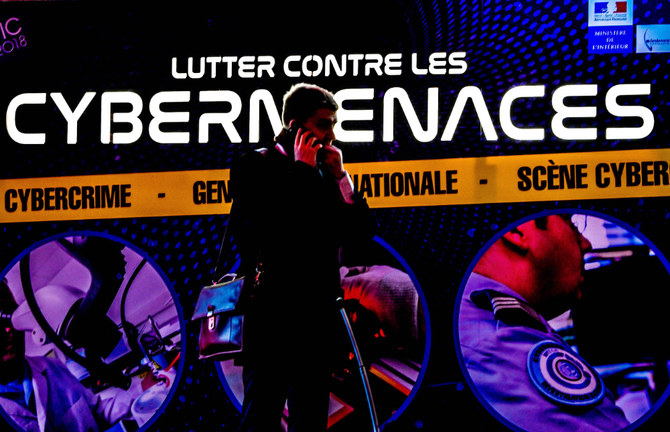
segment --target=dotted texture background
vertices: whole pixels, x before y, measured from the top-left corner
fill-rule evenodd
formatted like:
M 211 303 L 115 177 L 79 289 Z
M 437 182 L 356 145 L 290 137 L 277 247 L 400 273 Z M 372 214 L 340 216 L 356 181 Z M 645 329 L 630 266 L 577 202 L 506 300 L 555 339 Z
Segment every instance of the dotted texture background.
M 25 92 L 62 92 L 68 101 L 91 91 L 133 90 L 145 99 L 144 124 L 148 126 L 147 100 L 161 90 L 190 90 L 194 101 L 198 90 L 230 89 L 245 97 L 258 88 L 272 89 L 277 101 L 293 81 L 285 78 L 174 80 L 170 74 L 170 59 L 214 55 L 272 55 L 279 60 L 290 54 L 402 53 L 406 59 L 414 52 L 425 58 L 432 52 L 467 51 L 468 70 L 464 75 L 380 77 L 317 78 L 312 81 L 331 89 L 362 87 L 375 89 L 374 143 L 342 145 L 347 162 L 451 158 L 539 153 L 598 151 L 666 147 L 668 143 L 668 80 L 670 56 L 666 54 L 589 54 L 587 42 L 587 1 L 409 1 L 373 2 L 374 6 L 348 0 L 305 11 L 283 4 L 259 7 L 193 3 L 170 5 L 167 17 L 152 7 L 114 3 L 44 2 L 3 5 L 2 17 L 19 16 L 29 43 L 25 50 L 0 58 L 1 77 L 0 106 L 6 107 L 13 96 Z M 670 253 L 670 201 L 666 198 L 656 198 L 385 209 L 375 210 L 380 226 L 379 236 L 395 248 L 413 270 L 425 295 L 431 321 L 431 352 L 422 387 L 403 415 L 385 427 L 385 431 L 444 430 L 456 424 L 463 431 L 507 430 L 481 407 L 464 383 L 453 346 L 453 306 L 461 281 L 478 252 L 495 234 L 521 218 L 540 211 L 565 208 L 597 211 L 627 223 L 652 241 L 666 255 Z M 244 143 L 231 143 L 223 132 L 212 130 L 209 144 L 161 145 L 150 141 L 146 132 L 138 143 L 126 145 L 101 145 L 99 134 L 99 99 L 95 99 L 80 121 L 78 144 L 65 143 L 65 123 L 53 104 L 25 110 L 33 114 L 20 128 L 46 132 L 49 138 L 44 146 L 17 145 L 0 131 L 2 178 L 227 168 L 233 159 L 249 148 L 246 112 L 236 122 Z M 200 287 L 210 281 L 226 216 L 199 216 L 0 225 L 0 267 L 8 264 L 24 250 L 45 237 L 73 230 L 105 231 L 129 241 L 153 259 L 172 282 L 185 316 L 189 318 Z M 151 430 L 170 431 L 235 430 L 238 412 L 227 397 L 213 363 L 197 360 L 197 327 L 187 324 L 186 362 L 176 393 Z M 598 117 L 575 127 L 598 127 L 598 138 L 591 141 L 562 141 L 551 133 L 550 120 L 554 113 L 549 97 L 519 102 L 513 112 L 515 124 L 545 128 L 547 139 L 537 142 L 517 142 L 506 137 L 497 123 L 499 101 L 507 89 L 520 84 L 545 84 L 548 94 L 564 84 L 598 84 L 598 96 L 582 102 L 598 108 Z M 427 88 L 440 88 L 440 131 L 444 128 L 459 89 L 473 84 L 482 91 L 498 133 L 498 141 L 485 141 L 472 106 L 467 107 L 453 141 L 417 143 L 402 116 L 396 112 L 395 141 L 388 143 L 381 140 L 381 98 L 386 90 L 399 85 L 409 92 L 420 120 L 425 118 Z M 607 88 L 620 83 L 651 83 L 651 95 L 627 100 L 654 110 L 655 131 L 644 141 L 605 141 L 604 128 L 627 123 L 608 114 L 603 100 Z M 634 2 L 634 24 L 661 24 L 670 10 L 670 1 L 642 1 Z M 655 430 L 669 419 L 663 408 L 638 430 Z M 194 131 L 203 108 L 195 102 L 186 104 L 192 120 L 189 129 Z M 271 140 L 270 124 L 265 124 L 262 139 Z

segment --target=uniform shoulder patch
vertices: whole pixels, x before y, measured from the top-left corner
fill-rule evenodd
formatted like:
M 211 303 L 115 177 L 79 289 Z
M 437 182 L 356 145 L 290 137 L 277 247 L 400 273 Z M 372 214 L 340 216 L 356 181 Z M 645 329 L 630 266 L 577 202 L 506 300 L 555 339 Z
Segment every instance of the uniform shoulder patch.
M 533 346 L 528 355 L 527 362 L 527 369 L 534 386 L 547 398 L 551 401 L 558 404 L 577 407 L 593 405 L 601 401 L 605 394 L 605 389 L 602 379 L 595 370 L 575 353 L 557 342 L 549 340 L 544 340 Z

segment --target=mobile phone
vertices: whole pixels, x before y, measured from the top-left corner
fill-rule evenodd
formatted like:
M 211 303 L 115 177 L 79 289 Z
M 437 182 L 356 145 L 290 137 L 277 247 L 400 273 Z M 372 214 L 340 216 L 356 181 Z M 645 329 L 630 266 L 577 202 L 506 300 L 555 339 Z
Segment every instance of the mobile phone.
M 288 144 L 289 142 L 292 146 L 295 142 L 296 137 L 300 128 L 306 130 L 308 129 L 301 125 L 294 122 L 287 130 L 286 136 Z M 325 157 L 325 152 L 322 148 L 317 151 L 316 159 L 317 157 L 317 166 L 320 168 L 324 161 Z M 317 146 L 320 142 L 316 140 L 313 144 L 313 147 Z M 310 130 L 309 135 L 314 135 Z
M 287 137 L 287 141 L 292 144 L 294 143 L 299 130 L 301 127 L 304 131 L 308 131 L 308 130 L 308 129 L 301 125 L 294 122 L 289 128 L 287 131 L 286 135 Z M 316 140 L 313 144 L 313 147 L 320 143 Z M 309 131 L 309 135 L 313 135 L 314 134 L 310 131 Z

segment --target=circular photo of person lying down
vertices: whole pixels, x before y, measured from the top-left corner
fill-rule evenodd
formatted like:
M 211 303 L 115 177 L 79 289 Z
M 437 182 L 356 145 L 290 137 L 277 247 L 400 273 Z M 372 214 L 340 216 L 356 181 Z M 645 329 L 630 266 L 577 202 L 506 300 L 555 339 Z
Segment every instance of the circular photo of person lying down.
M 173 293 L 160 269 L 132 247 L 121 240 L 105 234 L 82 232 L 53 237 L 27 250 L 3 271 L 0 286 L 0 315 L 2 334 L 0 362 L 0 410 L 8 423 L 20 431 L 117 431 L 144 430 L 159 416 L 175 389 L 183 363 L 183 319 Z
M 455 335 L 459 361 L 467 382 L 482 404 L 499 420 L 512 429 L 531 432 L 587 430 L 612 432 L 632 429 L 648 420 L 667 397 L 669 345 L 658 343 L 670 330 L 663 308 L 670 299 L 670 278 L 667 261 L 649 241 L 622 223 L 599 214 L 563 212 L 543 214 L 524 220 L 496 236 L 480 253 L 463 282 L 455 311 Z
M 341 260 L 340 275 L 343 299 L 339 304 L 339 337 L 333 339 L 335 358 L 328 386 L 330 391 L 328 426 L 330 431 L 373 430 L 373 421 L 380 427 L 400 416 L 415 394 L 422 380 L 429 350 L 430 338 L 425 299 L 417 281 L 405 262 L 383 239 L 376 238 L 365 250 L 343 251 Z M 244 368 L 238 357 L 217 361 L 219 375 L 231 401 L 242 411 L 245 394 L 243 374 Z M 288 404 L 286 404 L 281 423 L 282 430 L 287 430 Z M 360 363 L 365 365 L 361 374 Z M 305 307 L 310 307 L 306 298 Z

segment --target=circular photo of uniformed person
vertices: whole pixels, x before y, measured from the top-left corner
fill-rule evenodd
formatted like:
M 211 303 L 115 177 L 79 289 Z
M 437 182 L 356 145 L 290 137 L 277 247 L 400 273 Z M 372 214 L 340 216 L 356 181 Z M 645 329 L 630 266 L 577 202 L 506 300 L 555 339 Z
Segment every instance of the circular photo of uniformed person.
M 2 274 L 0 285 L 0 319 L 2 323 L 0 350 L 0 411 L 17 430 L 34 431 L 120 431 L 143 430 L 155 420 L 173 392 L 183 361 L 183 320 L 173 294 L 160 270 L 129 245 L 111 236 L 87 232 L 58 236 L 47 240 L 24 252 Z
M 550 213 L 528 219 L 501 233 L 481 252 L 462 285 L 455 313 L 455 331 L 460 363 L 467 381 L 482 404 L 498 419 L 517 431 L 616 431 L 634 428 L 648 419 L 667 397 L 669 346 L 657 342 L 670 332 L 663 308 L 670 299 L 670 278 L 666 260 L 652 244 L 619 222 L 594 214 Z
M 375 430 L 372 425 L 373 420 L 379 428 L 401 415 L 420 386 L 428 356 L 430 334 L 425 299 L 418 282 L 402 257 L 386 242 L 377 237 L 368 244 L 341 251 L 340 280 L 343 301 L 340 305 L 340 319 L 339 336 L 331 341 L 336 358 L 332 365 L 328 386 L 330 391 L 328 431 Z M 246 385 L 254 382 L 248 376 L 245 380 L 244 361 L 238 357 L 217 362 L 219 375 L 231 400 L 242 412 Z M 290 407 L 286 404 L 280 425 L 284 431 L 288 429 L 288 414 Z M 267 361 L 280 363 L 280 358 L 272 357 Z M 306 357 L 304 367 L 314 360 Z M 281 380 L 281 369 L 274 379 Z M 304 307 L 309 307 L 309 299 L 305 299 Z M 366 378 L 365 382 L 361 373 L 361 364 Z

